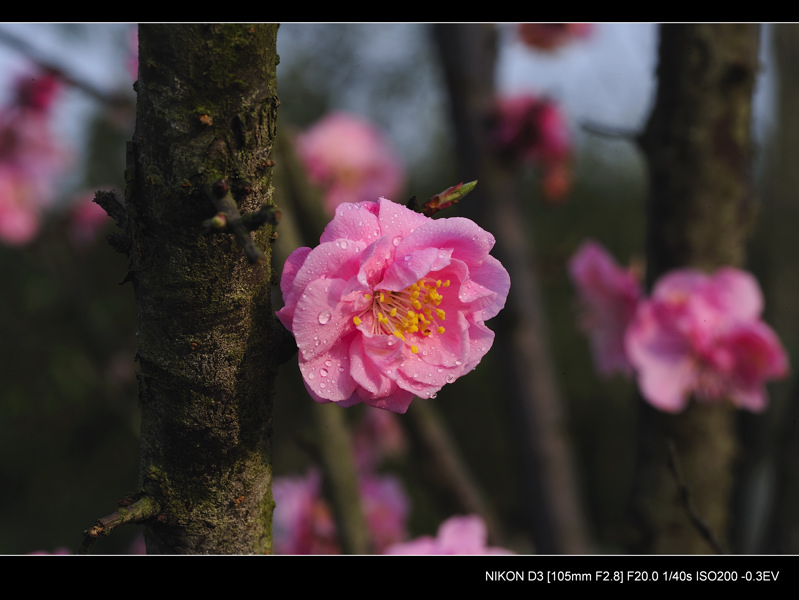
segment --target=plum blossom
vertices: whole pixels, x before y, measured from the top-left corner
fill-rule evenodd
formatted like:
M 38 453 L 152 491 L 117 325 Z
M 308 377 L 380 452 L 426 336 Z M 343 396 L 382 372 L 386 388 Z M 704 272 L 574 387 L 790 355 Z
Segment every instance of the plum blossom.
M 0 110 L 0 239 L 10 245 L 23 245 L 32 240 L 38 232 L 42 211 L 50 207 L 53 201 L 55 178 L 61 174 L 67 163 L 66 153 L 55 143 L 50 127 L 50 110 L 60 86 L 56 76 L 51 73 L 45 73 L 32 77 L 20 77 L 15 84 L 15 96 L 11 104 Z
M 273 518 L 273 533 L 274 549 L 276 554 L 338 554 L 340 550 L 337 542 L 335 524 L 329 507 L 321 495 L 321 474 L 316 470 L 311 470 L 305 477 L 276 477 L 273 483 L 273 496 L 276 503 Z
M 553 201 L 560 200 L 571 188 L 571 161 L 572 149 L 570 133 L 565 117 L 556 103 L 547 98 L 526 93 L 518 95 L 498 98 L 495 103 L 491 120 L 491 139 L 498 156 L 508 164 L 526 164 L 540 167 L 542 174 L 542 183 L 545 199 Z
M 432 398 L 444 385 L 473 370 L 493 344 L 494 333 L 483 323 L 498 313 L 504 305 L 510 285 L 508 273 L 489 252 L 494 244 L 493 236 L 468 219 L 457 217 L 432 219 L 382 197 L 376 202 L 347 203 L 337 206 L 334 219 L 327 226 L 316 248 L 298 248 L 287 258 L 280 283 L 285 305 L 276 315 L 294 335 L 299 349 L 299 364 L 307 390 L 315 401 L 350 406 L 362 403 L 404 414 L 414 396 Z
M 404 183 L 403 168 L 394 151 L 379 130 L 367 121 L 343 112 L 334 112 L 323 118 L 310 128 L 298 136 L 297 143 L 298 155 L 305 167 L 310 180 L 324 189 L 324 200 L 327 211 L 332 215 L 336 207 L 343 202 L 353 202 L 368 201 L 380 196 L 391 197 L 399 193 Z
M 388 458 L 395 458 L 403 454 L 407 448 L 407 440 L 402 427 L 396 414 L 388 411 L 366 411 L 352 432 L 352 440 L 355 462 L 359 472 L 366 473 L 374 471 L 379 463 Z
M 526 46 L 547 52 L 554 51 L 576 39 L 588 37 L 592 30 L 592 25 L 588 23 L 523 23 L 518 25 L 518 33 L 521 40 Z
M 756 280 L 749 273 L 726 266 L 711 276 L 693 269 L 681 269 L 664 275 L 655 285 L 651 298 L 641 302 L 626 333 L 625 344 L 627 355 L 637 374 L 640 390 L 645 399 L 658 409 L 669 412 L 680 412 L 686 407 L 690 393 L 700 401 L 728 400 L 737 407 L 756 412 L 763 411 L 768 403 L 764 385 L 767 380 L 784 377 L 789 369 L 786 354 L 775 333 L 760 318 L 763 308 L 763 297 Z
M 581 245 L 568 263 L 569 274 L 579 294 L 582 311 L 580 326 L 590 341 L 594 362 L 599 373 L 606 377 L 616 372 L 631 376 L 632 370 L 624 346 L 625 331 L 633 317 L 642 294 L 640 283 L 632 270 L 621 268 L 604 248 L 594 240 L 588 240 Z
M 385 550 L 384 554 L 423 555 L 483 555 L 514 554 L 508 549 L 487 546 L 487 531 L 484 521 L 477 515 L 451 517 L 440 525 L 436 537 L 428 536 L 423 536 L 411 541 L 392 545 Z
M 273 486 L 273 494 L 276 503 L 273 522 L 274 545 L 276 554 L 339 554 L 340 550 L 336 526 L 331 510 L 321 493 L 321 476 L 318 470 L 312 469 L 303 477 L 276 477 Z M 389 546 L 407 538 L 406 522 L 409 510 L 409 501 L 399 480 L 391 475 L 361 474 L 359 481 L 359 488 L 364 514 L 374 550 L 379 553 Z

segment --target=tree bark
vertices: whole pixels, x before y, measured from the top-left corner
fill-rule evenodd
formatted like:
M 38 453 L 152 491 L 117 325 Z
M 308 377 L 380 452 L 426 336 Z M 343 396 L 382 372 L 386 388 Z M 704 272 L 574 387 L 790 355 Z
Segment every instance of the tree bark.
M 272 225 L 230 233 L 231 220 L 272 203 L 271 160 L 278 104 L 275 73 L 277 25 L 142 25 L 139 29 L 139 69 L 136 129 L 129 151 L 124 204 L 111 211 L 125 232 L 115 243 L 128 252 L 130 269 L 126 279 L 133 283 L 138 310 L 139 395 L 142 415 L 140 491 L 156 500 L 161 513 L 144 527 L 148 553 L 222 554 L 271 552 L 271 520 L 272 514 L 270 445 L 273 386 L 281 332 L 271 309 L 270 293 Z M 227 225 L 207 234 L 202 225 L 219 211 L 223 196 L 236 202 L 227 207 Z M 247 240 L 255 244 L 245 252 Z
M 759 34 L 757 25 L 716 24 L 708 25 L 661 25 L 660 36 L 657 97 L 641 143 L 649 168 L 647 280 L 649 286 L 671 268 L 692 267 L 710 271 L 724 265 L 743 266 L 746 240 L 753 214 L 751 180 L 751 102 L 757 68 Z M 645 553 L 689 554 L 714 552 L 710 536 L 701 532 L 696 521 L 692 522 L 681 495 L 680 484 L 686 484 L 690 500 L 723 549 L 727 548 L 737 446 L 734 411 L 725 406 L 693 404 L 679 416 L 657 412 L 647 404 L 641 404 L 637 477 L 632 501 L 630 549 Z M 672 442 L 683 482 L 670 469 L 668 443 Z

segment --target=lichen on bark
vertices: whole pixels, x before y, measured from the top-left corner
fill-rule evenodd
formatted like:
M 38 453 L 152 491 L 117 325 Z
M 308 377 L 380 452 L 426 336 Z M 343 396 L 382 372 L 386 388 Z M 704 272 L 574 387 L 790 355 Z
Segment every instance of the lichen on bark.
M 138 305 L 138 360 L 142 419 L 140 487 L 160 503 L 160 516 L 145 527 L 148 553 L 269 553 L 271 549 L 271 412 L 278 331 L 270 300 L 272 224 L 251 233 L 255 244 L 264 252 L 265 261 L 251 265 L 232 234 L 205 234 L 200 225 L 216 213 L 208 188 L 223 178 L 242 215 L 272 204 L 271 170 L 278 101 L 276 89 L 276 24 L 198 24 L 194 25 L 142 25 L 139 29 L 139 68 L 136 129 L 129 150 L 123 228 L 128 239 L 129 273 Z

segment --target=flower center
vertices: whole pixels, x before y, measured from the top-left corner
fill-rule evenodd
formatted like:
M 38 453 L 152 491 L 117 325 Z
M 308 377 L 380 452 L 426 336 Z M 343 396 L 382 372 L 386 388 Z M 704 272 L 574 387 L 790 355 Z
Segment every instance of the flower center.
M 408 344 L 405 335 L 416 334 L 428 337 L 434 333 L 443 334 L 445 329 L 441 322 L 445 320 L 445 311 L 439 307 L 443 298 L 439 290 L 450 286 L 450 280 L 434 280 L 429 277 L 425 277 L 401 291 L 374 290 L 373 294 L 368 293 L 364 295 L 372 304 L 360 315 L 353 318 L 354 325 L 359 325 L 364 321 L 360 318 L 368 313 L 372 315 L 371 334 L 380 334 L 395 335 Z M 411 343 L 410 348 L 413 353 L 418 353 L 418 346 Z

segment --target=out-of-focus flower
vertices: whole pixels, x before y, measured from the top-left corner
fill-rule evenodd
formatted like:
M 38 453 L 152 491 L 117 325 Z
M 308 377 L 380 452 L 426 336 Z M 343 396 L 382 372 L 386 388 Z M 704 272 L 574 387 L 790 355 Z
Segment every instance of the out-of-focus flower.
M 54 180 L 61 175 L 67 164 L 66 153 L 55 143 L 50 127 L 50 109 L 59 86 L 56 76 L 48 72 L 32 77 L 19 78 L 16 84 L 15 96 L 12 104 L 0 110 L 0 239 L 11 245 L 22 245 L 32 240 L 38 232 L 42 211 L 50 207 L 54 199 Z
M 273 485 L 273 494 L 276 503 L 273 522 L 273 540 L 276 554 L 338 554 L 340 550 L 335 523 L 328 505 L 321 495 L 321 477 L 318 471 L 312 470 L 304 477 L 277 477 Z M 407 497 L 399 481 L 394 477 L 369 474 L 360 476 L 359 489 L 365 517 L 375 551 L 379 553 L 392 544 L 407 538 L 406 523 L 409 506 Z
M 655 285 L 651 298 L 641 302 L 626 334 L 626 351 L 630 361 L 637 373 L 640 390 L 645 399 L 658 409 L 669 412 L 679 412 L 684 409 L 691 393 L 700 401 L 730 400 L 737 407 L 760 412 L 767 406 L 765 381 L 786 376 L 788 369 L 787 356 L 776 335 L 760 318 L 763 307 L 763 298 L 756 280 L 747 272 L 727 267 L 708 275 L 692 269 L 683 269 L 666 274 Z
M 273 541 L 275 554 L 338 554 L 340 551 L 336 536 L 335 524 L 328 506 L 321 496 L 321 477 L 318 471 L 312 470 L 304 477 L 276 477 L 273 483 L 273 496 L 276 503 L 273 518 Z
M 402 454 L 407 448 L 407 439 L 395 413 L 387 411 L 369 411 L 365 411 L 360 421 L 352 432 L 352 441 L 356 464 L 360 473 L 372 472 L 385 458 L 395 458 Z
M 44 550 L 39 550 L 27 553 L 29 555 L 71 555 L 72 553 L 68 548 L 64 547 L 59 547 L 52 552 L 42 551 Z
M 393 197 L 400 192 L 404 183 L 403 168 L 395 153 L 380 131 L 370 123 L 355 116 L 336 111 L 323 118 L 297 138 L 297 151 L 311 181 L 324 189 L 325 206 L 330 214 L 334 213 L 336 206 L 344 202 L 370 201 L 380 196 Z
M 93 203 L 94 192 L 90 192 L 79 195 L 68 212 L 69 226 L 69 235 L 75 243 L 83 245 L 94 241 L 101 230 L 109 223 L 110 219 L 104 209 L 94 202 Z
M 540 168 L 542 172 L 544 194 L 547 199 L 553 201 L 559 200 L 569 191 L 571 184 L 571 141 L 568 126 L 558 105 L 552 100 L 529 94 L 497 98 L 491 120 L 491 138 L 496 152 L 503 161 L 509 164 L 529 164 Z
M 409 501 L 399 480 L 394 476 L 369 474 L 360 476 L 359 489 L 364 513 L 372 539 L 372 543 L 375 553 L 381 553 L 390 545 L 401 542 L 407 538 L 407 531 L 406 526 L 409 509 Z
M 504 305 L 510 285 L 508 273 L 489 252 L 495 242 L 493 236 L 466 218 L 431 219 L 381 197 L 378 202 L 347 203 L 337 206 L 335 217 L 324 230 L 318 248 L 298 248 L 287 258 L 280 283 L 285 305 L 276 315 L 295 336 L 299 350 L 299 364 L 307 390 L 315 401 L 350 406 L 362 403 L 404 414 L 414 396 L 433 397 L 442 386 L 471 371 L 492 346 L 494 334 L 483 323 L 498 313 Z
M 518 33 L 521 40 L 526 46 L 542 51 L 551 52 L 577 39 L 588 37 L 592 30 L 592 25 L 587 23 L 524 23 L 518 25 Z
M 569 273 L 579 295 L 582 312 L 580 324 L 590 341 L 595 365 L 598 372 L 605 377 L 617 372 L 627 375 L 632 374 L 632 368 L 627 357 L 624 345 L 625 332 L 634 315 L 642 294 L 640 283 L 631 270 L 621 268 L 606 249 L 592 239 L 582 244 L 569 262 Z
M 514 554 L 511 551 L 503 548 L 486 546 L 487 532 L 485 524 L 479 516 L 471 515 L 467 516 L 455 516 L 442 523 L 435 538 L 426 535 L 408 542 L 392 545 L 385 550 L 384 554 L 425 555 L 479 555 Z

